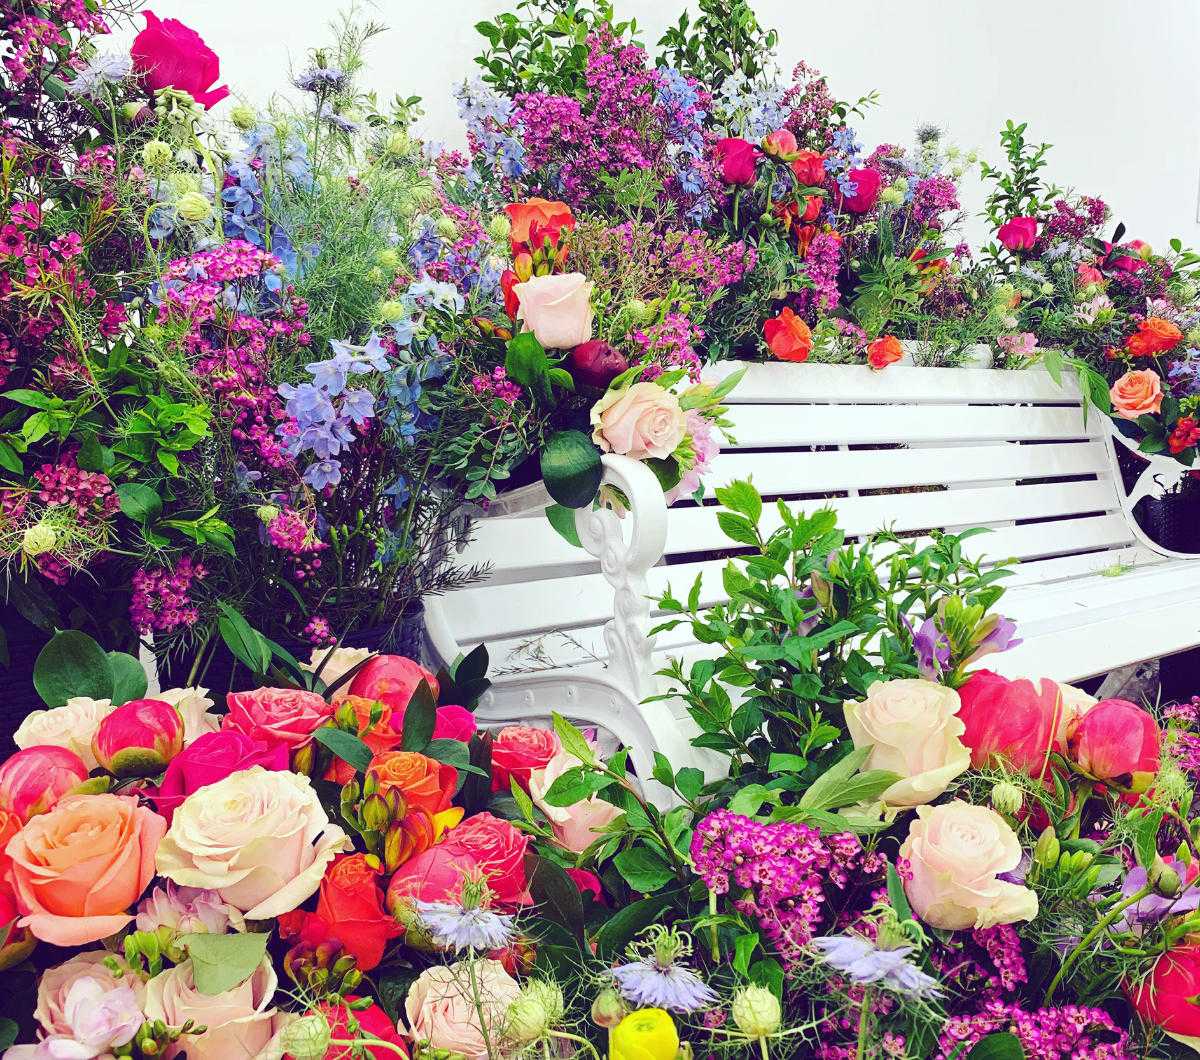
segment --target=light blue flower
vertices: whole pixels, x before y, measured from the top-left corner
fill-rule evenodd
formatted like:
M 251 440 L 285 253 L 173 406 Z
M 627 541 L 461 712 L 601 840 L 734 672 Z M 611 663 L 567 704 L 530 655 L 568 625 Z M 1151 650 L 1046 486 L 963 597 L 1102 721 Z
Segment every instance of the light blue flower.
M 316 490 L 320 490 L 330 486 L 337 486 L 341 480 L 341 467 L 339 461 L 332 459 L 318 460 L 308 466 L 302 477 L 304 482 Z

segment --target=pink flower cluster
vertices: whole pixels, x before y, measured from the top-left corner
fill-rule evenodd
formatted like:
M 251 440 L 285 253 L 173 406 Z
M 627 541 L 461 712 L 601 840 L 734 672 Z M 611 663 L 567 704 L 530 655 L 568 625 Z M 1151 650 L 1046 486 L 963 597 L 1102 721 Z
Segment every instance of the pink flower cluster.
M 816 829 L 788 822 L 764 824 L 725 809 L 708 814 L 697 826 L 690 849 L 695 870 L 710 890 L 719 895 L 742 890 L 733 905 L 743 914 L 755 918 L 787 967 L 807 959 L 804 948 L 817 932 L 818 926 L 833 919 L 825 894 L 828 886 L 844 891 L 853 883 L 876 882 L 886 862 L 879 854 L 864 851 L 859 839 L 851 833 L 824 836 Z
M 738 282 L 755 267 L 758 251 L 740 240 L 721 247 L 713 247 L 703 232 L 694 231 L 684 234 L 678 243 L 670 260 L 670 265 L 674 271 L 696 283 L 702 295 L 707 298 Z
M 113 516 L 119 508 L 119 500 L 110 479 L 104 473 L 83 471 L 77 467 L 74 455 L 66 456 L 56 465 L 45 463 L 33 473 L 39 487 L 36 496 L 46 506 L 71 505 L 81 520 L 99 521 Z
M 199 613 L 192 603 L 190 595 L 194 582 L 206 576 L 208 572 L 203 564 L 184 555 L 173 568 L 140 569 L 132 575 L 133 592 L 130 607 L 130 620 L 142 635 L 147 635 L 153 632 L 168 633 L 178 628 L 191 626 L 199 620 Z
M 808 319 L 815 319 L 817 311 L 827 312 L 836 308 L 841 300 L 837 281 L 841 265 L 841 242 L 835 234 L 822 232 L 813 237 L 808 247 L 806 258 L 806 271 L 811 287 L 801 290 L 797 296 L 798 312 Z
M 289 555 L 293 563 L 292 575 L 301 582 L 319 570 L 322 564 L 319 554 L 330 546 L 317 535 L 313 526 L 303 513 L 293 508 L 283 508 L 266 527 L 266 536 L 270 543 L 281 551 Z
M 1014 1004 L 991 1000 L 974 1015 L 950 1018 L 938 1042 L 938 1060 L 961 1055 L 987 1035 L 999 1031 L 1010 1031 L 1020 1040 L 1028 1060 L 1136 1060 L 1128 1036 L 1103 1009 L 1072 1005 L 1027 1011 Z
M 471 381 L 472 390 L 478 395 L 497 398 L 509 405 L 514 405 L 520 398 L 523 392 L 520 386 L 507 379 L 506 370 L 501 366 L 495 366 L 490 375 L 475 375 Z
M 700 379 L 701 359 L 692 344 L 700 342 L 704 336 L 703 330 L 697 327 L 685 316 L 679 313 L 667 313 L 662 320 L 643 329 L 635 329 L 629 336 L 630 341 L 638 349 L 637 359 L 649 362 L 642 375 L 644 380 L 653 380 L 667 370 L 684 368 L 693 380 Z

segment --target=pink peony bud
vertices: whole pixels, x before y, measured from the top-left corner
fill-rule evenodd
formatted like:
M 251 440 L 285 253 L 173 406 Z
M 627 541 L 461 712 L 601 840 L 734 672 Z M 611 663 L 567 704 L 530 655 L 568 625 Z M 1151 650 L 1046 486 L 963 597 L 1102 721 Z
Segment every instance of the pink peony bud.
M 141 777 L 161 773 L 172 758 L 182 750 L 184 733 L 183 720 L 177 708 L 162 700 L 143 699 L 131 701 L 113 710 L 101 723 L 93 740 L 92 749 L 99 765 L 118 777 Z
M 1138 774 L 1153 776 L 1158 771 L 1160 758 L 1160 736 L 1158 726 L 1152 715 L 1135 704 L 1119 699 L 1109 699 L 1097 703 L 1074 724 L 1068 734 L 1068 750 L 1081 770 L 1099 780 L 1120 780 L 1126 787 L 1138 780 Z
M 612 380 L 629 368 L 629 361 L 608 343 L 602 340 L 594 339 L 575 346 L 570 355 L 572 374 L 576 380 L 584 384 L 599 387 L 607 387 Z
M 88 779 L 88 769 L 80 757 L 72 751 L 61 746 L 37 745 L 19 751 L 0 766 L 0 809 L 7 809 L 14 813 L 23 821 L 51 809 L 60 797 Z
M 785 128 L 771 132 L 763 139 L 763 149 L 766 154 L 775 157 L 786 157 L 794 155 L 798 150 L 798 143 L 794 134 L 789 130 Z

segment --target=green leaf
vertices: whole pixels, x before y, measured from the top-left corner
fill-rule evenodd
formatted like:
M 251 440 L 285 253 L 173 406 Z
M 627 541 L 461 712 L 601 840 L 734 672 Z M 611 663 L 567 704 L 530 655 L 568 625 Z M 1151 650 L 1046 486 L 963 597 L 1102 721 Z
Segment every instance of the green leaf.
M 58 631 L 40 652 L 34 664 L 33 682 L 36 690 L 49 708 L 64 705 L 71 697 L 81 696 L 97 699 L 111 699 L 114 692 L 114 675 L 109 657 L 97 642 L 87 634 L 74 630 Z
M 898 919 L 902 922 L 912 919 L 912 912 L 906 896 L 902 881 L 894 865 L 889 861 L 887 871 L 887 891 L 890 904 Z
M 840 801 L 841 793 L 849 779 L 855 774 L 870 752 L 869 746 L 853 750 L 816 779 L 800 800 L 799 806 L 804 809 L 827 809 L 837 805 L 846 805 Z
M 417 685 L 405 710 L 403 722 L 403 731 L 401 749 L 406 751 L 425 752 L 431 740 L 436 723 L 436 700 L 428 683 L 424 679 Z
M 270 935 L 266 933 L 234 933 L 228 934 L 196 933 L 181 936 L 178 941 L 185 947 L 191 960 L 195 987 L 200 993 L 211 995 L 223 993 L 247 979 L 262 962 Z
M 112 702 L 115 707 L 146 696 L 148 685 L 146 672 L 138 659 L 126 653 L 112 651 L 107 653 L 113 675 L 113 688 Z
M 754 933 L 740 935 L 735 942 L 735 954 L 733 964 L 735 971 L 744 976 L 748 976 L 749 972 L 750 960 L 759 942 L 759 935 Z
M 1157 854 L 1157 838 L 1164 814 L 1163 810 L 1159 809 L 1148 812 L 1135 823 L 1133 833 L 1135 853 L 1137 864 L 1144 868 L 1149 868 Z
M 577 531 L 575 519 L 575 510 L 559 504 L 550 504 L 545 510 L 546 517 L 552 526 L 564 540 L 575 547 L 581 548 L 582 544 Z
M 218 629 L 225 643 L 236 658 L 244 664 L 256 676 L 264 676 L 268 671 L 272 655 L 270 648 L 263 637 L 254 630 L 240 613 L 222 601 L 217 604 L 221 612 L 218 618 Z
M 776 752 L 772 752 L 768 761 L 768 773 L 772 774 L 784 772 L 798 773 L 806 769 L 808 764 L 807 759 L 799 755 Z
M 1018 1038 L 1009 1032 L 997 1032 L 986 1036 L 977 1043 L 966 1056 L 966 1060 L 1026 1060 L 1026 1054 Z
M 563 869 L 549 860 L 532 855 L 526 862 L 526 874 L 531 895 L 537 905 L 539 915 L 566 928 L 581 944 L 584 939 L 584 916 L 582 896 L 577 885 Z
M 577 509 L 589 505 L 597 495 L 603 472 L 600 451 L 587 435 L 580 431 L 571 430 L 557 433 L 546 442 L 541 455 L 541 471 L 547 491 L 554 500 L 568 508 Z
M 6 1017 L 0 1018 L 0 1050 L 6 1050 L 15 1043 L 19 1033 L 19 1026 L 16 1021 Z
M 759 538 L 755 524 L 751 522 L 743 516 L 730 512 L 718 512 L 716 518 L 723 533 L 732 540 L 739 543 L 755 546 L 759 544 Z
M 705 783 L 704 773 L 700 769 L 693 767 L 684 767 L 678 771 L 675 777 L 675 785 L 680 794 L 689 801 L 694 800 L 700 795 Z
M 143 483 L 127 482 L 117 485 L 117 493 L 122 513 L 137 522 L 144 523 L 156 518 L 162 510 L 162 501 L 156 491 Z
M 454 767 L 460 773 L 460 780 L 466 779 L 462 774 L 471 773 L 482 776 L 489 776 L 484 770 L 472 765 L 469 745 L 458 739 L 430 739 L 422 753 L 434 760 Z
M 623 907 L 601 925 L 594 936 L 597 947 L 597 958 L 607 964 L 640 932 L 659 919 L 664 911 L 672 905 L 675 900 L 683 901 L 681 896 L 659 895 L 637 901 Z
M 613 860 L 618 870 L 633 889 L 642 893 L 657 891 L 673 878 L 674 874 L 664 856 L 656 850 L 640 845 L 631 847 L 618 853 Z
M 580 731 L 565 718 L 556 712 L 552 712 L 552 719 L 554 731 L 558 736 L 563 749 L 586 765 L 595 766 L 596 761 L 594 752 Z
M 754 524 L 758 523 L 762 513 L 762 500 L 758 492 L 749 481 L 735 481 L 724 487 L 719 487 L 714 491 L 717 499 L 723 506 L 746 517 Z
M 7 441 L 0 439 L 0 466 L 14 474 L 23 474 L 23 463 L 14 447 Z
M 729 811 L 745 816 L 753 816 L 757 814 L 763 803 L 773 798 L 778 799 L 777 795 L 761 784 L 753 783 L 742 787 L 732 798 L 729 805 Z
M 373 752 L 357 735 L 345 730 L 324 725 L 314 731 L 314 738 L 340 759 L 349 764 L 359 772 L 365 773 L 373 757 Z

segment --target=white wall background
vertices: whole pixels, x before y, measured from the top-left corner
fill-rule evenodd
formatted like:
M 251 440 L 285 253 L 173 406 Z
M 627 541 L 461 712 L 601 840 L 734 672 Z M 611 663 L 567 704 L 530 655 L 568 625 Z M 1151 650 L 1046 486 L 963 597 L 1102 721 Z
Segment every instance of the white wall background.
M 1053 143 L 1050 176 L 1057 183 L 1103 197 L 1134 235 L 1160 246 L 1173 236 L 1200 245 L 1200 2 L 1185 0 L 757 0 L 760 22 L 780 29 L 782 66 L 803 58 L 825 73 L 835 94 L 849 100 L 877 88 L 882 101 L 859 126 L 864 143 L 909 143 L 917 122 L 937 122 L 964 149 L 976 148 L 993 163 L 1000 159 L 997 132 L 1007 118 L 1030 121 L 1030 136 Z M 463 136 L 449 91 L 475 69 L 471 59 L 482 43 L 472 26 L 508 6 L 501 0 L 367 0 L 362 9 L 393 28 L 373 43 L 369 83 L 386 99 L 397 93 L 425 97 L 425 135 L 457 144 Z M 221 57 L 223 81 L 247 101 L 263 102 L 287 84 L 289 70 L 304 63 L 307 48 L 325 41 L 325 26 L 338 9 L 336 0 L 150 0 L 157 14 L 181 19 L 198 30 Z M 676 18 L 684 0 L 616 0 L 620 15 L 637 19 L 649 44 Z M 982 192 L 968 187 L 968 206 L 977 207 Z M 968 233 L 977 239 L 984 231 L 976 221 Z

